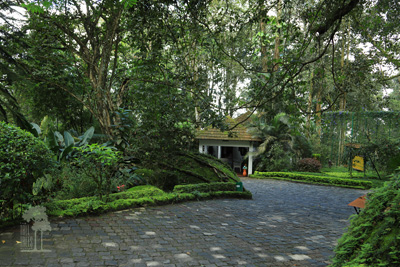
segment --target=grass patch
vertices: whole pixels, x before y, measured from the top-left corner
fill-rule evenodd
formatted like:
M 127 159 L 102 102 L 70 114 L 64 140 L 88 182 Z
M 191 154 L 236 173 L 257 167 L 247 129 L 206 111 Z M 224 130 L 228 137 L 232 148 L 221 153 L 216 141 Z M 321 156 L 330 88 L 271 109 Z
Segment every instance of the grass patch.
M 269 179 L 275 179 L 292 181 L 309 183 L 314 184 L 326 185 L 344 187 L 362 189 L 371 189 L 374 185 L 372 181 L 369 181 L 357 179 L 350 179 L 333 177 L 316 175 L 310 175 L 310 173 L 306 174 L 301 173 L 281 172 L 255 172 L 255 174 L 251 175 L 250 178 Z
M 353 170 L 351 176 L 348 167 L 341 166 L 337 166 L 335 167 L 325 167 L 321 169 L 321 173 L 330 176 L 334 176 L 344 178 L 364 178 L 364 172 L 358 172 L 360 171 Z M 370 179 L 380 179 L 375 171 L 376 170 L 368 169 L 367 169 L 365 173 L 365 178 Z M 381 177 L 387 176 L 384 172 L 380 172 Z

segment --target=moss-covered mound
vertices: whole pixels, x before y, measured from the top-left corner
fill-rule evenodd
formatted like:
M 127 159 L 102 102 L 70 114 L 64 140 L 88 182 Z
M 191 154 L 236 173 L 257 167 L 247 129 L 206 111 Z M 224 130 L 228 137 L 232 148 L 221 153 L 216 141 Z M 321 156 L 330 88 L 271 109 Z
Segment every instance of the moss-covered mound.
M 337 247 L 335 249 L 335 255 L 332 266 L 400 266 L 400 174 L 396 174 L 385 186 L 374 191 L 374 193 L 368 195 L 366 208 L 358 215 L 354 215 L 351 221 L 351 224 L 347 232 L 339 239 Z
M 193 183 L 216 182 L 235 182 L 239 180 L 236 174 L 229 165 L 215 158 L 215 157 L 203 154 L 198 154 L 188 153 L 177 156 L 177 164 L 173 167 L 178 171 L 187 175 L 187 183 Z
M 145 178 L 149 184 L 156 186 L 164 190 L 171 191 L 175 185 L 186 184 L 208 183 L 215 182 L 236 182 L 240 181 L 236 174 L 229 165 L 211 156 L 197 153 L 181 153 L 173 158 L 167 163 L 158 163 L 158 167 L 153 170 L 147 169 L 139 169 L 135 172 Z

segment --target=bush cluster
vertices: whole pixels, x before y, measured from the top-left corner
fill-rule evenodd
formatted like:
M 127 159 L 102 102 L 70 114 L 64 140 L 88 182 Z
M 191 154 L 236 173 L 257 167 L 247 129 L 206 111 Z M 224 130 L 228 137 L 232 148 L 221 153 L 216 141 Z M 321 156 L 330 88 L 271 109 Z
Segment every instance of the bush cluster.
M 330 185 L 346 187 L 365 189 L 370 189 L 374 184 L 370 181 L 356 180 L 350 179 L 346 179 L 331 177 L 321 176 L 307 175 L 295 173 L 279 172 L 255 172 L 255 174 L 250 176 L 253 178 L 266 178 L 297 181 L 303 181 L 305 182 L 326 185 Z
M 306 158 L 299 160 L 297 164 L 297 170 L 303 172 L 320 172 L 322 166 L 319 160 L 317 160 L 313 158 Z
M 33 184 L 39 177 L 43 176 L 45 171 L 54 166 L 55 163 L 54 156 L 42 141 L 35 137 L 30 133 L 23 130 L 15 126 L 0 122 L 0 186 L 1 184 L 0 199 L 1 215 L 7 217 L 7 213 L 13 210 L 13 202 L 24 203 L 28 203 L 33 201 L 34 197 L 32 193 L 32 188 Z

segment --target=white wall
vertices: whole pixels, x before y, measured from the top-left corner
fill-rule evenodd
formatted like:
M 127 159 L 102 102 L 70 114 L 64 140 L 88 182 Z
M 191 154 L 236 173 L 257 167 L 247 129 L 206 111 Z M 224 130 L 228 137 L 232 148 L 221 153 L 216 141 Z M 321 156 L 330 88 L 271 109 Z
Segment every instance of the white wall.
M 221 140 L 199 140 L 199 149 L 200 153 L 207 153 L 207 149 L 203 150 L 203 145 L 205 149 L 207 146 L 212 146 L 214 147 L 214 151 L 217 150 L 217 158 L 221 158 L 221 147 L 248 147 L 250 152 L 252 152 L 254 148 L 253 149 L 253 144 L 249 141 L 235 141 L 231 140 L 227 141 Z M 253 173 L 252 171 L 253 163 L 253 157 L 249 155 L 248 162 L 248 173 L 249 175 Z

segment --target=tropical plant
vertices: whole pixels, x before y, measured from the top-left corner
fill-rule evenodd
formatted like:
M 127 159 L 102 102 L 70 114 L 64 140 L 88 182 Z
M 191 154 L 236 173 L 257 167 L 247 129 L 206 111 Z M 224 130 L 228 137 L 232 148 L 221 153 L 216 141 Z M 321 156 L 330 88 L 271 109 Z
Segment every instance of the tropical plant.
M 82 146 L 73 148 L 79 153 L 74 157 L 74 162 L 80 167 L 83 172 L 94 180 L 97 186 L 97 193 L 101 201 L 104 193 L 108 196 L 111 191 L 111 181 L 118 169 L 118 164 L 117 164 L 120 159 L 120 153 L 115 148 L 104 145 L 100 145 L 96 143 Z
M 69 131 L 64 131 L 63 135 L 58 131 L 54 130 L 53 121 L 49 116 L 45 116 L 41 122 L 40 126 L 34 123 L 31 123 L 32 127 L 37 133 L 37 134 L 49 148 L 51 150 L 57 155 L 57 160 L 59 161 L 71 158 L 73 151 L 73 147 L 79 147 L 88 144 L 94 135 L 94 127 L 90 127 L 84 134 L 78 137 L 74 137 Z
M 259 145 L 258 149 L 254 154 L 256 157 L 256 170 L 261 171 L 279 171 L 285 169 L 291 169 L 293 164 L 298 157 L 311 153 L 310 147 L 306 139 L 297 131 L 293 128 L 290 122 L 290 117 L 284 113 L 278 113 L 268 124 L 259 119 L 256 124 L 249 128 L 249 131 L 256 137 L 257 137 L 264 141 Z

